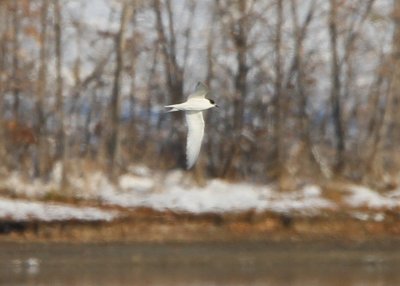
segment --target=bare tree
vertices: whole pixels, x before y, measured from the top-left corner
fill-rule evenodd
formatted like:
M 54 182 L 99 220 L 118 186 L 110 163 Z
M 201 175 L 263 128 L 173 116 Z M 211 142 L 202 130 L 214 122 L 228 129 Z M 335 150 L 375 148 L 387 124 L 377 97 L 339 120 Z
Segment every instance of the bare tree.
M 250 9 L 248 1 L 240 0 L 231 2 L 227 1 L 217 1 L 219 15 L 228 19 L 227 23 L 222 23 L 224 31 L 228 33 L 228 37 L 233 44 L 235 50 L 236 66 L 236 71 L 233 76 L 234 88 L 234 93 L 232 99 L 233 107 L 232 126 L 233 130 L 230 142 L 229 142 L 226 155 L 220 176 L 234 176 L 238 174 L 237 163 L 241 155 L 241 144 L 240 144 L 243 128 L 245 102 L 247 95 L 247 79 L 249 68 L 247 59 L 249 51 L 248 35 L 250 30 L 250 22 L 251 16 L 249 12 Z
M 12 8 L 12 28 L 13 26 L 12 49 L 13 53 L 12 54 L 12 88 L 14 101 L 13 104 L 13 115 L 15 120 L 18 121 L 20 116 L 18 116 L 19 112 L 20 100 L 20 86 L 21 84 L 19 78 L 20 78 L 19 65 L 19 57 L 20 45 L 19 41 L 20 33 L 20 24 L 19 5 L 20 7 L 19 1 L 13 1 Z
M 47 38 L 48 14 L 49 0 L 41 0 L 40 17 L 40 29 L 39 42 L 40 46 L 39 53 L 39 63 L 37 83 L 35 104 L 36 114 L 36 128 L 39 134 L 38 143 L 36 154 L 35 172 L 35 176 L 40 177 L 44 176 L 46 171 L 48 171 L 48 162 L 46 159 L 47 155 L 46 144 L 45 120 L 46 120 L 44 105 L 44 102 L 46 98 L 47 78 L 47 65 L 48 59 Z
M 5 80 L 7 75 L 6 71 L 7 53 L 8 52 L 7 45 L 7 34 L 9 23 L 8 25 L 9 20 L 8 5 L 4 2 L 0 2 L 0 111 L 3 112 L 4 100 L 4 93 L 6 89 L 6 80 Z
M 274 133 L 275 140 L 276 168 L 276 176 L 280 181 L 285 174 L 285 154 L 284 131 L 285 117 L 284 117 L 285 93 L 283 89 L 283 71 L 282 42 L 283 11 L 283 0 L 277 0 L 276 5 L 276 13 L 277 17 L 276 21 L 274 46 L 275 58 L 274 69 L 275 73 L 274 88 Z
M 334 126 L 335 134 L 335 141 L 336 157 L 335 168 L 336 172 L 342 171 L 344 164 L 345 139 L 344 134 L 344 130 L 342 124 L 341 92 L 341 84 L 340 75 L 341 71 L 339 62 L 338 49 L 338 44 L 337 37 L 338 39 L 337 23 L 338 21 L 337 16 L 338 4 L 336 0 L 330 0 L 330 4 L 328 21 L 330 42 L 331 56 L 331 94 L 330 94 L 332 109 L 332 117 Z
M 153 0 L 153 8 L 156 18 L 156 27 L 158 38 L 158 43 L 161 47 L 161 52 L 162 52 L 167 83 L 168 93 L 172 102 L 181 102 L 183 98 L 183 84 L 184 68 L 178 64 L 177 53 L 175 28 L 174 25 L 174 16 L 170 0 L 165 0 L 165 7 L 168 19 L 168 23 L 167 28 L 164 23 L 162 15 L 163 11 L 160 0 Z M 181 166 L 185 166 L 184 137 L 182 131 L 175 136 L 171 134 L 170 138 L 174 138 L 167 147 L 169 151 L 165 153 L 171 154 L 175 158 L 177 158 L 176 165 Z M 182 121 L 183 117 L 181 112 L 171 115 L 175 118 L 175 122 Z M 178 125 L 175 125 L 176 128 L 172 128 L 171 132 L 179 130 Z M 168 37 L 167 35 L 167 31 L 168 29 Z
M 384 143 L 384 137 L 389 124 L 389 104 L 391 101 L 391 85 L 390 83 L 393 75 L 386 68 L 388 65 L 385 60 L 384 54 L 382 51 L 381 56 L 380 64 L 377 68 L 374 82 L 371 86 L 368 110 L 372 111 L 368 122 L 364 139 L 366 148 L 363 150 L 367 150 L 362 158 L 365 163 L 362 168 L 363 172 L 363 181 L 369 184 L 378 182 L 382 180 L 384 166 L 383 165 L 382 143 Z
M 0 104 L 3 131 L 12 139 L 2 148 L 8 169 L 20 169 L 17 163 L 22 153 L 36 155 L 35 175 L 44 178 L 48 176 L 55 160 L 62 161 L 64 186 L 69 159 L 86 160 L 97 166 L 106 163 L 112 179 L 133 160 L 161 168 L 182 167 L 185 161 L 185 131 L 182 113 L 171 114 L 167 119 L 160 109 L 164 104 L 182 102 L 184 88 L 192 89 L 193 80 L 205 80 L 222 109 L 217 112 L 208 112 L 205 147 L 194 172 L 199 182 L 206 175 L 240 179 L 275 180 L 282 186 L 285 179 L 316 173 L 317 168 L 329 178 L 332 171 L 356 179 L 355 173 L 376 173 L 377 180 L 382 180 L 389 164 L 393 173 L 400 168 L 396 153 L 398 148 L 395 143 L 400 137 L 399 57 L 400 51 L 400 1 L 393 1 L 393 14 L 386 15 L 375 0 L 349 1 L 330 0 L 326 6 L 318 0 L 258 1 L 234 0 L 186 1 L 184 5 L 172 0 L 154 0 L 149 3 L 127 0 L 119 1 L 121 10 L 110 4 L 109 26 L 116 22 L 118 29 L 87 24 L 78 10 L 56 0 L 0 1 Z M 121 121 L 121 103 L 130 103 L 130 122 Z M 376 44 L 379 32 L 371 36 L 373 30 L 388 31 L 384 42 Z M 77 40 L 67 41 L 69 28 L 75 28 Z M 74 61 L 65 54 L 75 47 L 78 51 Z M 314 37 L 322 37 L 329 46 L 314 44 Z M 377 15 L 392 20 L 375 23 Z M 54 154 L 50 144 L 54 139 L 56 149 Z M 71 82 L 67 71 L 71 64 Z M 363 168 L 353 168 L 363 162 Z M 127 97 L 122 93 L 128 88 Z
M 314 17 L 316 6 L 316 2 L 315 0 L 311 2 L 306 15 L 302 23 L 300 23 L 298 8 L 299 4 L 297 0 L 290 0 L 290 9 L 293 21 L 294 29 L 294 55 L 288 74 L 285 85 L 288 89 L 292 79 L 293 74 L 296 74 L 295 79 L 295 93 L 298 98 L 298 105 L 299 115 L 298 119 L 300 128 L 299 129 L 300 144 L 302 144 L 302 148 L 304 151 L 304 156 L 301 156 L 302 165 L 312 169 L 308 171 L 314 172 L 315 170 L 309 163 L 319 163 L 313 152 L 313 145 L 311 135 L 311 125 L 309 116 L 307 113 L 308 100 L 307 79 L 307 69 L 306 62 L 307 60 L 304 49 L 304 42 L 307 36 L 309 26 Z
M 65 147 L 66 141 L 64 121 L 65 121 L 64 114 L 64 101 L 63 96 L 64 90 L 62 71 L 63 58 L 62 43 L 62 30 L 61 28 L 63 24 L 61 10 L 60 1 L 56 0 L 53 0 L 54 20 L 54 31 L 56 66 L 56 106 L 55 111 L 59 124 L 57 134 L 57 145 L 56 160 L 61 160 L 61 178 L 60 187 L 61 191 L 65 189 L 67 181 L 66 162 L 67 157 L 66 156 Z
M 367 151 L 363 156 L 363 160 L 367 163 L 363 166 L 365 171 L 363 175 L 364 182 L 380 187 L 387 185 L 387 175 L 391 173 L 396 173 L 400 165 L 399 159 L 397 155 L 398 148 L 397 143 L 400 138 L 400 118 L 398 110 L 400 106 L 400 95 L 399 97 L 400 86 L 400 1 L 393 1 L 392 16 L 394 27 L 393 34 L 391 40 L 391 50 L 388 55 L 382 49 L 379 54 L 380 60 L 375 73 L 375 81 L 371 88 L 370 95 L 370 108 L 372 111 L 368 125 L 366 141 Z
M 125 34 L 127 27 L 128 21 L 129 21 L 133 11 L 133 7 L 129 1 L 125 0 L 122 5 L 120 20 L 119 30 L 115 38 L 115 53 L 116 59 L 112 91 L 110 107 L 110 133 L 108 141 L 109 171 L 110 178 L 114 178 L 116 174 L 116 161 L 118 152 L 119 132 L 119 124 L 120 110 L 119 106 L 120 96 L 121 77 L 123 69 L 123 61 L 125 46 Z

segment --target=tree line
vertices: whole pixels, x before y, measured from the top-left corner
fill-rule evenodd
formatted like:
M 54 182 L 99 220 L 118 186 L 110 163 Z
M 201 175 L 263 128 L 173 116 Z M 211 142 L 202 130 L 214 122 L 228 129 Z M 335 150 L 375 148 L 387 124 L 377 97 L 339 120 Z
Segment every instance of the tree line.
M 151 0 L 88 1 L 56 0 L 1 0 L 0 5 L 0 94 L 1 126 L 0 153 L 3 175 L 16 170 L 32 178 L 49 179 L 56 164 L 62 167 L 62 187 L 68 186 L 69 172 L 87 168 L 102 168 L 112 180 L 135 164 L 144 164 L 156 169 L 166 170 L 183 167 L 186 131 L 180 114 L 164 114 L 162 106 L 180 102 L 193 90 L 197 81 L 203 81 L 210 89 L 210 96 L 221 106 L 219 111 L 206 113 L 206 136 L 201 155 L 193 172 L 199 181 L 210 176 L 237 180 L 276 181 L 283 189 L 298 178 L 327 179 L 341 178 L 384 187 L 390 185 L 400 169 L 399 143 L 400 135 L 400 1 L 282 0 L 209 0 L 205 1 Z

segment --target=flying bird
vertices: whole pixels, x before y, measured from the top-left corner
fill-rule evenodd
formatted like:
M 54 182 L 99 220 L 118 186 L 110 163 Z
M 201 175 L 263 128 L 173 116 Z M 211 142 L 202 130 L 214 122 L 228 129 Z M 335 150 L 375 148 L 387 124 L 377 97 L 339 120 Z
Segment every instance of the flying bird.
M 195 89 L 194 93 L 189 95 L 187 101 L 182 103 L 164 106 L 170 109 L 166 112 L 184 111 L 186 119 L 188 129 L 186 149 L 186 157 L 187 169 L 190 169 L 195 163 L 197 159 L 199 154 L 204 133 L 204 126 L 203 111 L 214 107 L 218 107 L 216 103 L 211 99 L 207 99 L 206 96 L 208 93 L 208 89 L 202 82 L 198 82 Z

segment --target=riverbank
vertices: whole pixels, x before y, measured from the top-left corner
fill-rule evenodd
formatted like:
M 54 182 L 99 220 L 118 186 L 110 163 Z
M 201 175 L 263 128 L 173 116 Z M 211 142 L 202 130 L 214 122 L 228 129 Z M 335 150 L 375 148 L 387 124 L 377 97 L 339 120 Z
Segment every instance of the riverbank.
M 359 216 L 354 216 L 355 210 L 348 212 L 326 211 L 313 215 L 295 214 L 281 214 L 269 212 L 259 212 L 251 211 L 236 213 L 216 213 L 198 214 L 180 213 L 169 211 L 157 211 L 146 208 L 126 211 L 118 210 L 123 214 L 120 218 L 110 221 L 89 221 L 75 220 L 53 221 L 0 221 L 0 241 L 72 242 L 207 242 L 220 241 L 224 242 L 233 241 L 297 241 L 326 240 L 349 241 L 400 240 L 400 225 L 399 212 L 390 210 L 376 212 L 365 209 L 357 210 Z
M 57 190 L 58 183 L 56 174 L 47 184 L 40 181 L 29 182 L 15 174 L 3 179 L 0 185 L 0 241 L 47 241 L 70 242 L 145 242 L 244 241 L 341 240 L 360 241 L 394 239 L 400 239 L 400 189 L 395 186 L 385 190 L 379 190 L 346 182 L 325 182 L 297 181 L 292 188 L 284 191 L 278 189 L 273 183 L 264 185 L 245 182 L 231 182 L 218 179 L 211 179 L 201 186 L 195 184 L 183 171 L 175 170 L 166 173 L 154 172 L 145 168 L 133 168 L 130 172 L 121 176 L 116 183 L 111 183 L 102 172 L 87 172 L 84 177 L 72 177 L 76 188 L 63 193 Z

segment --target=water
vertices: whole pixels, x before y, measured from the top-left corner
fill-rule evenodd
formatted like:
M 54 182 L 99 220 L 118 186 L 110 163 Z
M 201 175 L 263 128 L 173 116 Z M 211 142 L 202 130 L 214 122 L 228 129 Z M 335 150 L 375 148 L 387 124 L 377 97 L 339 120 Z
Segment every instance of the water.
M 89 285 L 243 285 L 272 285 L 276 286 L 319 285 L 339 286 L 400 285 L 400 243 L 361 244 L 313 243 L 245 242 L 241 243 L 175 243 L 159 244 L 155 243 L 115 244 L 68 244 L 0 243 L 0 285 Z

